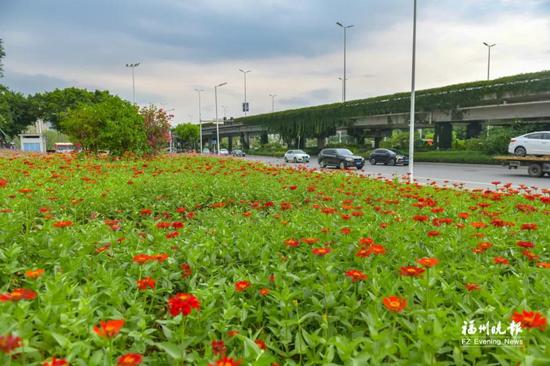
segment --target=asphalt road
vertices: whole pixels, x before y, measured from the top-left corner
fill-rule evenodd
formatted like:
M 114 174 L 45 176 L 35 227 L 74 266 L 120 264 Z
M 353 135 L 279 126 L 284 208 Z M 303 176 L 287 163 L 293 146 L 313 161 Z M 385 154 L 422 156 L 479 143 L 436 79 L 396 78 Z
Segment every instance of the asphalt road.
M 460 164 L 434 163 L 425 163 L 417 162 L 415 165 L 415 179 L 420 183 L 428 184 L 435 181 L 440 185 L 464 184 L 466 188 L 486 188 L 493 187 L 492 182 L 499 181 L 503 184 L 510 183 L 514 186 L 518 186 L 522 184 L 533 187 L 550 189 L 550 177 L 534 178 L 528 176 L 526 167 L 521 167 L 516 170 L 510 170 L 505 167 L 494 165 Z M 408 167 L 402 166 L 389 166 L 379 165 L 373 166 L 367 163 L 363 169 L 359 171 L 352 169 L 355 173 L 373 176 L 393 177 L 407 175 L 408 171 Z M 311 161 L 305 164 L 297 163 L 285 163 L 283 159 L 279 158 L 260 156 L 247 156 L 246 159 L 260 161 L 269 164 L 292 166 L 290 167 L 306 166 L 310 168 L 320 169 L 319 165 L 316 157 L 312 157 Z M 326 170 L 333 170 L 332 167 Z

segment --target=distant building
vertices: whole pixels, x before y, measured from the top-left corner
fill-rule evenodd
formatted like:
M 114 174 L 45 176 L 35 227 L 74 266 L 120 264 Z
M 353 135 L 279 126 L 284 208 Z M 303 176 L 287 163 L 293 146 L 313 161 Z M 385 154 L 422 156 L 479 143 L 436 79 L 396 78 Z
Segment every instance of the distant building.
M 18 136 L 20 137 L 21 149 L 22 151 L 46 153 L 46 138 L 44 134 L 44 123 L 39 119 L 35 124 L 28 127 L 23 133 Z

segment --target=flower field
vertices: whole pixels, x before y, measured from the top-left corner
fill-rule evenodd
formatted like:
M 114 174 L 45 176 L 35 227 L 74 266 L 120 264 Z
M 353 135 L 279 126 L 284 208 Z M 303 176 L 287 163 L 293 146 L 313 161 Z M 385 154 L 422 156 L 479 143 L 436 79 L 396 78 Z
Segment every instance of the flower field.
M 266 166 L 241 160 L 186 156 L 114 161 L 73 156 L 0 156 L 0 365 L 217 365 L 372 365 L 387 364 L 420 365 L 550 365 L 550 335 L 547 325 L 550 309 L 550 192 L 531 187 L 512 188 L 495 181 L 491 190 L 468 191 L 434 186 L 423 187 L 339 172 L 326 173 Z M 504 331 L 518 323 L 520 345 L 474 345 L 474 339 L 486 330 L 475 327 L 488 323 Z

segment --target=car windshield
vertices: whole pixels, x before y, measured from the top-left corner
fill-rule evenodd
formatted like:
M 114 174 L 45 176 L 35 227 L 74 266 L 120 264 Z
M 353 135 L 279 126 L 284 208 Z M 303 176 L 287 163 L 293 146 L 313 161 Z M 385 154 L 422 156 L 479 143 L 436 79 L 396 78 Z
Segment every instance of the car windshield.
M 354 154 L 349 150 L 347 149 L 337 149 L 337 154 L 346 156 L 350 156 Z
M 295 154 L 306 154 L 304 151 L 300 150 L 296 150 L 292 152 Z
M 394 149 L 388 149 L 391 151 L 397 154 L 398 155 L 405 155 L 404 153 L 398 150 Z

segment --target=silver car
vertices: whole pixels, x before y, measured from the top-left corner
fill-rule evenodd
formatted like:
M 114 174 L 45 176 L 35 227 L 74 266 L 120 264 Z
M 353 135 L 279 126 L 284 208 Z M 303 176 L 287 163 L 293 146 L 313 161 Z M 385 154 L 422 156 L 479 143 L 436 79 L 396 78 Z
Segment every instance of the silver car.
M 289 150 L 284 154 L 284 158 L 285 162 L 292 162 L 296 163 L 301 162 L 306 162 L 306 163 L 310 161 L 310 157 L 308 154 L 301 150 Z

